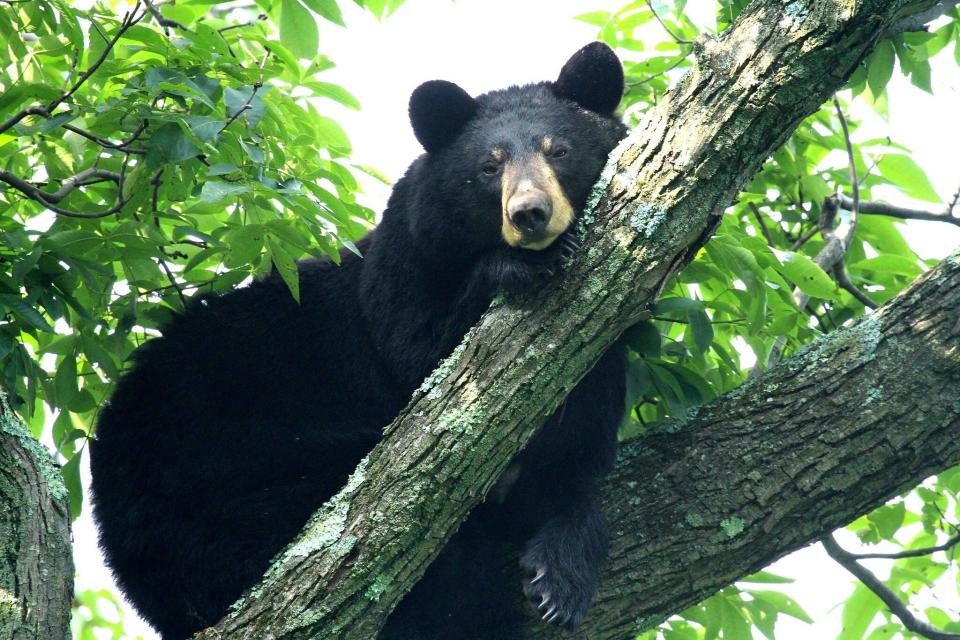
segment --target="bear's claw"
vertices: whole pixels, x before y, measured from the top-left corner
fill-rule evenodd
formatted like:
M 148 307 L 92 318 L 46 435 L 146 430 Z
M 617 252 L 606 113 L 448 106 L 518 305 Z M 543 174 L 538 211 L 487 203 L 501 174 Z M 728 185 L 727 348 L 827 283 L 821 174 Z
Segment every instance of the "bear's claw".
M 564 579 L 544 565 L 524 566 L 529 570 L 527 575 L 532 577 L 524 580 L 523 589 L 528 600 L 545 622 L 567 629 L 571 629 L 577 626 L 583 618 L 589 606 L 593 589 L 585 589 L 574 583 Z

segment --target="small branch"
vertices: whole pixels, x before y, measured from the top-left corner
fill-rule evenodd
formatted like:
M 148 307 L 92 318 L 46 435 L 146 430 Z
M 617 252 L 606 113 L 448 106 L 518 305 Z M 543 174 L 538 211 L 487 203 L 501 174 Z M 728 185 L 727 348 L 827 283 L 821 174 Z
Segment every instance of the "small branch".
M 876 309 L 879 305 L 872 300 L 868 295 L 853 284 L 850 280 L 844 265 L 840 264 L 835 268 L 834 273 L 835 278 L 839 286 L 847 291 L 866 307 L 872 309 Z
M 748 202 L 748 206 L 752 211 L 764 237 L 766 240 L 769 247 L 774 247 L 775 243 L 759 209 L 754 202 Z
M 809 230 L 801 235 L 791 246 L 791 250 L 795 251 L 801 247 L 820 231 L 818 227 L 814 227 Z
M 853 196 L 849 210 L 851 214 L 850 226 L 843 238 L 844 246 L 845 250 L 849 250 L 854 236 L 859 216 L 860 207 L 859 184 L 851 139 L 847 121 L 838 99 L 834 94 L 833 101 L 842 129 L 848 158 L 851 185 Z
M 44 191 L 6 170 L 0 170 L 0 181 L 5 182 L 32 199 L 39 201 L 44 204 L 57 203 L 62 200 L 78 187 L 105 181 L 120 182 L 120 174 L 114 172 L 92 168 L 80 172 L 63 180 L 61 188 L 52 193 Z
M 884 32 L 881 37 L 890 37 L 904 32 L 915 31 L 925 31 L 927 24 L 940 17 L 957 5 L 956 0 L 942 0 L 929 9 L 903 19 L 893 24 Z
M 911 219 L 944 222 L 960 227 L 960 216 L 952 216 L 952 210 L 956 205 L 955 199 L 946 211 L 940 213 L 897 206 L 877 201 L 866 201 L 860 202 L 860 213 L 868 215 L 881 215 L 903 219 Z M 853 206 L 853 200 L 844 194 L 837 194 L 838 204 L 844 209 L 848 209 Z
M 143 18 L 146 12 L 136 16 L 141 0 L 137 0 L 133 10 L 125 14 L 117 31 L 108 43 L 98 58 L 87 70 L 83 72 L 74 84 L 60 96 L 44 106 L 36 105 L 26 108 L 6 120 L 0 127 L 0 133 L 7 131 L 29 115 L 40 115 L 47 118 L 51 117 L 55 108 L 68 99 L 93 75 L 106 59 L 118 40 L 123 36 L 126 31 Z
M 265 53 L 263 58 L 258 66 L 261 72 L 258 80 L 254 84 L 250 95 L 240 107 L 221 128 L 220 133 L 226 130 L 242 113 L 251 108 L 252 102 L 258 91 L 263 85 L 264 80 L 263 69 L 268 59 L 271 52 L 269 48 L 265 48 Z
M 820 540 L 828 555 L 857 578 L 879 598 L 883 601 L 893 615 L 895 615 L 908 630 L 916 634 L 932 640 L 960 640 L 960 635 L 940 630 L 924 621 L 917 619 L 895 593 L 870 571 L 857 562 L 857 557 L 840 547 L 832 535 L 828 535 Z
M 147 152 L 141 149 L 131 149 L 126 147 L 129 142 L 116 143 L 69 124 L 63 124 L 62 127 L 105 148 L 123 151 L 127 153 L 141 155 Z
M 641 80 L 633 82 L 627 82 L 626 85 L 630 87 L 640 86 L 666 74 L 668 72 L 676 68 L 688 58 L 689 53 L 680 56 L 666 68 L 661 71 L 648 76 Z
M 894 553 L 882 553 L 860 554 L 847 553 L 852 557 L 858 560 L 869 559 L 889 559 L 893 560 L 927 556 L 942 551 L 947 551 L 956 546 L 960 543 L 960 534 L 957 534 L 941 545 Z
M 651 0 L 645 0 L 651 12 L 667 34 L 678 44 L 690 45 L 694 42 L 682 38 L 675 34 L 672 30 L 659 15 L 653 7 Z
M 186 31 L 190 31 L 188 27 L 177 21 L 163 16 L 159 9 L 154 5 L 153 0 L 142 0 L 150 14 L 152 15 L 159 25 L 163 28 L 165 35 L 169 36 L 169 28 L 172 27 Z

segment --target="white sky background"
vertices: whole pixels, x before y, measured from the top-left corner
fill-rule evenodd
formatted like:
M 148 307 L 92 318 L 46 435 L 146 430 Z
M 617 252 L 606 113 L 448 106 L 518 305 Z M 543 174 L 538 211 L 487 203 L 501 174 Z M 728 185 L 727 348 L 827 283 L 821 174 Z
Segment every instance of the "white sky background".
M 569 19 L 575 15 L 593 10 L 620 8 L 621 0 L 410 0 L 382 24 L 347 0 L 341 3 L 348 26 L 346 30 L 321 21 L 321 51 L 331 56 L 338 66 L 323 77 L 352 91 L 364 107 L 357 113 L 324 102 L 323 110 L 337 118 L 349 134 L 354 146 L 353 162 L 374 166 L 395 181 L 421 151 L 406 120 L 408 95 L 422 81 L 441 78 L 458 83 L 473 95 L 512 84 L 554 79 L 563 63 L 575 50 L 595 38 L 595 27 Z M 933 81 L 937 96 L 926 95 L 896 73 L 890 85 L 890 122 L 885 122 L 866 108 L 854 106 L 854 118 L 864 118 L 864 127 L 853 135 L 855 140 L 887 135 L 911 148 L 943 199 L 949 199 L 960 185 L 960 164 L 955 160 L 960 145 L 960 74 L 948 48 L 934 64 Z M 777 629 L 777 640 L 835 639 L 840 630 L 840 609 L 830 610 L 849 595 L 853 579 L 816 547 L 796 552 L 769 569 L 798 580 L 786 589 L 818 623 L 813 627 L 782 617 Z M 113 586 L 96 549 L 95 535 L 87 507 L 74 527 L 75 555 L 81 587 Z M 908 223 L 906 236 L 922 258 L 941 258 L 960 244 L 960 229 L 944 223 Z M 687 12 L 698 24 L 708 23 L 713 10 L 713 0 L 689 0 Z M 367 204 L 380 212 L 390 189 L 366 178 Z M 130 611 L 126 614 L 128 630 L 150 640 L 158 637 Z M 896 204 L 915 204 L 893 192 L 882 194 Z M 883 563 L 872 567 L 883 575 Z

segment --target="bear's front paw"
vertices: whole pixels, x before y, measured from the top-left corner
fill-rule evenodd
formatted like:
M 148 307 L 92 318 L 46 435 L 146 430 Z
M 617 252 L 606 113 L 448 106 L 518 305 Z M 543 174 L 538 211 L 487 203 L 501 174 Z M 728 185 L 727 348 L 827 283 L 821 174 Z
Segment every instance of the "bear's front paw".
M 565 571 L 559 564 L 551 562 L 541 554 L 529 549 L 522 557 L 520 563 L 526 574 L 523 584 L 524 594 L 543 620 L 569 630 L 577 627 L 586 615 L 596 590 L 596 580 L 591 572 Z

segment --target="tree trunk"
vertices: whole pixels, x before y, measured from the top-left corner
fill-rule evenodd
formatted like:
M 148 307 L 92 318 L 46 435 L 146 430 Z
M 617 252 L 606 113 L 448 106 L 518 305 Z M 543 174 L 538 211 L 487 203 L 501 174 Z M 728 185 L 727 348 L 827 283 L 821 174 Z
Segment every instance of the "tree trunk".
M 0 390 L 0 640 L 68 640 L 74 574 L 71 550 L 67 493 L 58 470 L 51 457 L 10 410 L 4 395 Z
M 960 462 L 960 251 L 885 306 L 852 327 L 830 334 L 783 364 L 702 408 L 686 421 L 670 424 L 623 447 L 616 470 L 605 484 L 605 512 L 614 534 L 611 555 L 594 608 L 577 634 L 557 634 L 541 623 L 531 623 L 531 638 L 625 639 L 708 597 L 726 585 L 823 536 L 921 482 L 925 478 Z
M 277 559 L 262 583 L 238 602 L 233 613 L 204 635 L 217 639 L 369 638 L 510 461 L 623 329 L 640 319 L 667 281 L 706 241 L 733 196 L 802 119 L 812 113 L 838 89 L 883 34 L 903 20 L 936 4 L 935 0 L 794 0 L 757 0 L 720 38 L 698 40 L 696 66 L 614 153 L 583 218 L 587 228 L 583 246 L 563 277 L 538 295 L 494 305 L 451 358 L 438 368 L 388 429 L 385 438 L 360 465 L 344 489 L 316 514 L 299 538 Z M 736 517 L 756 528 L 761 516 L 751 509 Z M 695 590 L 699 598 L 721 583 L 714 581 Z M 730 496 L 719 511 L 739 514 Z M 704 540 L 685 551 L 698 554 Z M 782 506 L 770 505 L 774 520 Z M 703 509 L 707 523 L 714 512 Z M 728 569 L 721 581 L 737 573 Z

